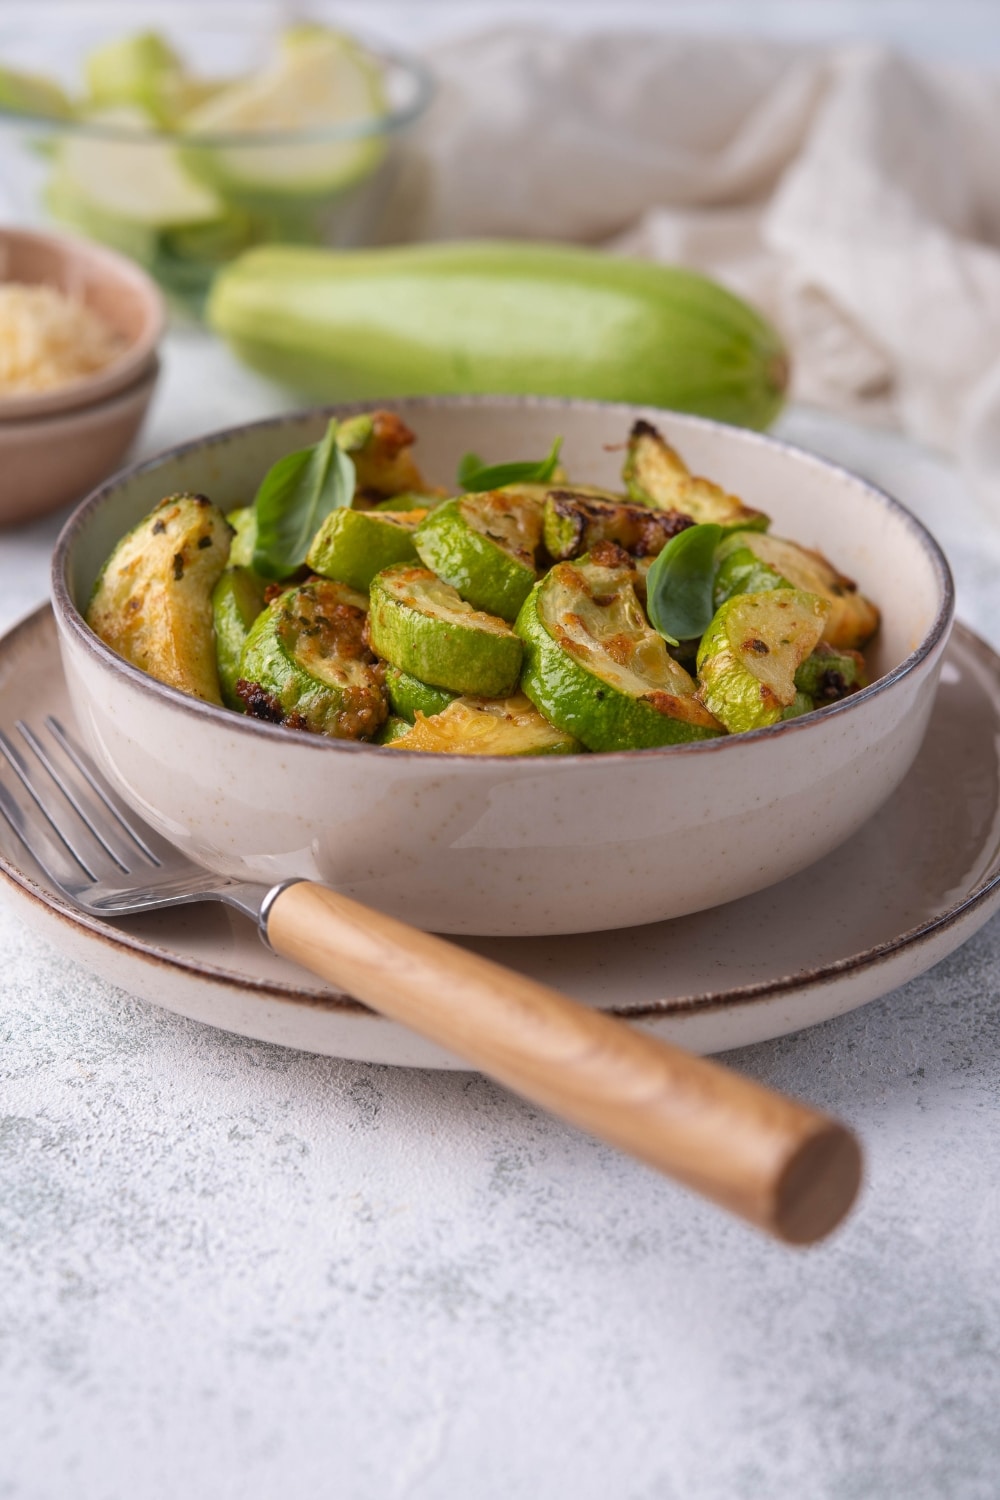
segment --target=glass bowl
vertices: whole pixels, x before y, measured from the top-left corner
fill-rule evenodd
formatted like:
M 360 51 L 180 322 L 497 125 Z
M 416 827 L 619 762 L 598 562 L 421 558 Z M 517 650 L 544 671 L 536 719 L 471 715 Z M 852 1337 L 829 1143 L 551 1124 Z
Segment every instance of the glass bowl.
M 29 117 L 0 108 L 0 191 L 7 200 L 7 217 L 34 224 L 49 219 L 126 254 L 143 266 L 171 298 L 198 312 L 217 267 L 249 247 L 269 242 L 355 246 L 370 242 L 400 168 L 399 142 L 428 105 L 433 85 L 420 61 L 352 36 L 352 42 L 379 80 L 385 111 L 316 129 L 208 134 L 171 133 L 121 121 Z M 161 30 L 197 72 L 214 78 L 244 72 L 274 56 L 275 38 L 257 29 L 185 29 L 171 38 L 169 24 Z M 5 65 L 47 74 L 72 89 L 79 86 L 81 55 L 110 36 L 105 32 L 79 33 L 60 51 L 49 34 L 44 48 L 0 35 L 0 57 Z

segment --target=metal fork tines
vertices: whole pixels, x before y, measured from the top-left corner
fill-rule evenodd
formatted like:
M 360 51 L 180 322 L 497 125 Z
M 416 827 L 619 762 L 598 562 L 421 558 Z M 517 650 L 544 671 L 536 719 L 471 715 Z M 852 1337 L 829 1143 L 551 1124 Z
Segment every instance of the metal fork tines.
M 56 718 L 49 716 L 38 733 L 20 719 L 15 726 L 21 744 L 0 730 L 0 814 L 55 887 L 85 909 L 105 915 L 118 915 L 213 897 L 227 901 L 256 916 L 259 905 L 256 889 L 204 871 L 138 819 L 115 794 L 88 755 Z

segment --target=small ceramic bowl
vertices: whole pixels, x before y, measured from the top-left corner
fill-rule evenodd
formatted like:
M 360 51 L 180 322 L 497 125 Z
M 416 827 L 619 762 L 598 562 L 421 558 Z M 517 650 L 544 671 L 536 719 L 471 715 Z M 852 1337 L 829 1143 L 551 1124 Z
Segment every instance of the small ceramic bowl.
M 0 525 L 14 525 L 65 505 L 85 494 L 116 468 L 138 434 L 152 398 L 159 374 L 159 364 L 155 357 L 132 384 L 96 403 L 18 422 L 0 420 Z
M 86 376 L 46 391 L 0 396 L 0 422 L 20 422 L 103 402 L 111 396 L 132 386 L 152 368 L 166 321 L 165 304 L 155 284 L 131 260 L 84 240 L 34 231 L 0 228 L 0 281 L 49 286 L 84 303 L 117 333 L 122 342 L 121 353 L 104 367 Z
M 120 474 L 82 504 L 65 527 L 54 555 L 53 596 L 65 669 L 81 731 L 97 761 L 128 803 L 202 865 L 242 878 L 273 883 L 295 875 L 321 879 L 386 912 L 438 931 L 509 936 L 624 928 L 711 907 L 784 879 L 820 859 L 861 827 L 904 777 L 925 733 L 953 613 L 953 589 L 945 558 L 925 529 L 897 502 L 850 473 L 759 434 L 677 414 L 580 401 L 455 397 L 391 402 L 418 435 L 421 464 L 436 483 L 451 482 L 459 456 L 473 450 L 489 462 L 546 451 L 560 433 L 567 469 L 579 480 L 614 486 L 629 425 L 639 416 L 658 424 L 693 467 L 772 515 L 774 531 L 825 551 L 881 607 L 884 624 L 868 656 L 876 679 L 867 689 L 803 718 L 735 737 L 647 751 L 540 758 L 444 756 L 334 741 L 244 718 L 167 688 L 126 663 L 90 632 L 81 615 L 101 566 L 119 538 L 166 493 L 203 491 L 225 508 L 247 502 L 265 470 L 280 456 L 319 438 L 327 413 L 301 413 L 211 435 Z
M 153 393 L 159 368 L 156 350 L 165 326 L 165 306 L 156 285 L 128 259 L 82 240 L 18 229 L 0 229 L 0 280 L 49 285 L 84 302 L 121 336 L 122 351 L 102 369 L 49 390 L 0 396 L 0 525 L 24 521 L 83 496 L 120 463 L 141 425 Z

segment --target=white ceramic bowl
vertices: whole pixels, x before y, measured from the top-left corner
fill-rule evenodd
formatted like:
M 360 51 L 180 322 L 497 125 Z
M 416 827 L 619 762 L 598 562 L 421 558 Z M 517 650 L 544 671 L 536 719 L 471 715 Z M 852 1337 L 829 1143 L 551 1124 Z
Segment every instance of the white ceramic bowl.
M 66 674 L 82 731 L 97 761 L 128 802 L 197 861 L 221 872 L 271 883 L 295 875 L 321 879 L 368 903 L 424 927 L 446 932 L 515 936 L 618 928 L 674 917 L 746 895 L 809 866 L 856 831 L 902 780 L 924 736 L 954 609 L 949 567 L 934 540 L 903 507 L 856 476 L 764 436 L 676 414 L 579 401 L 456 397 L 391 402 L 419 435 L 419 458 L 430 478 L 448 484 L 461 454 L 473 450 L 489 461 L 541 453 L 562 433 L 567 468 L 579 480 L 614 485 L 628 428 L 638 415 L 657 423 L 696 469 L 772 515 L 775 531 L 827 552 L 881 607 L 884 624 L 869 656 L 879 679 L 860 693 L 807 717 L 738 737 L 657 750 L 547 758 L 437 756 L 328 740 L 243 718 L 165 687 L 124 662 L 93 635 L 80 616 L 100 567 L 119 537 L 166 493 L 195 489 L 227 508 L 249 501 L 262 474 L 280 455 L 318 439 L 327 415 L 307 412 L 210 435 L 122 473 L 85 501 L 64 528 L 54 556 L 53 595 Z

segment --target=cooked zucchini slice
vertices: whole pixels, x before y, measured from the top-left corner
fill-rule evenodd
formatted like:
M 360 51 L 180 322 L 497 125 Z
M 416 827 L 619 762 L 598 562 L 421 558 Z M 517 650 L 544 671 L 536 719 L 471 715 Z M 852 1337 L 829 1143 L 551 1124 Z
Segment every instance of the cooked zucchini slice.
M 726 529 L 747 529 L 766 530 L 770 520 L 765 514 L 750 507 L 711 481 L 692 475 L 678 453 L 670 446 L 652 424 L 639 419 L 631 431 L 623 474 L 629 496 L 636 502 L 664 510 L 677 510 L 697 523 L 715 523 Z
M 380 573 L 372 580 L 369 625 L 371 646 L 382 658 L 424 683 L 462 693 L 493 697 L 507 697 L 516 687 L 522 656 L 522 642 L 504 620 L 473 608 L 450 586 L 428 569 L 402 563 Z
M 635 556 L 654 557 L 676 533 L 692 525 L 691 518 L 676 511 L 659 511 L 648 506 L 598 498 L 573 490 L 551 490 L 546 498 L 543 523 L 544 542 L 547 551 L 554 560 L 566 560 L 580 556 L 599 543 L 610 540 Z
M 732 734 L 776 723 L 796 698 L 795 674 L 822 637 L 829 608 L 828 602 L 816 595 L 792 589 L 780 589 L 750 594 L 737 594 L 721 606 L 702 639 L 697 658 L 700 698 Z
M 803 662 L 795 674 L 796 691 L 807 693 L 817 706 L 838 700 L 867 685 L 867 672 L 864 657 L 856 650 L 834 650 L 826 640 L 821 640 L 814 651 Z
M 795 586 L 780 571 L 759 557 L 746 543 L 745 538 L 751 534 L 740 531 L 725 539 L 716 553 L 716 571 L 713 583 L 713 601 L 716 611 L 728 599 L 739 593 L 755 593 Z
M 375 574 L 398 562 L 416 561 L 414 534 L 427 511 L 418 511 L 402 514 L 362 511 L 343 508 L 333 511 L 327 516 L 313 540 L 306 558 L 307 563 L 317 574 L 367 592 Z
M 415 436 L 398 415 L 390 411 L 378 410 L 341 421 L 337 433 L 337 444 L 354 462 L 356 474 L 356 491 L 361 497 L 374 501 L 408 492 L 425 492 L 428 487 L 414 461 L 411 450 L 416 440 Z
M 501 490 L 467 495 L 446 502 L 428 513 L 418 529 L 414 544 L 423 563 L 460 593 L 473 607 L 512 622 L 536 580 L 536 556 L 542 540 L 542 507 L 537 499 L 514 492 Z
M 523 607 L 515 626 L 525 643 L 525 664 L 520 685 L 545 718 L 595 751 L 654 747 L 717 736 L 723 729 L 695 696 L 696 683 L 670 655 L 662 638 L 649 626 L 635 593 L 632 569 L 621 565 L 606 566 L 585 560 L 557 564 L 537 585 Z
M 575 495 L 618 504 L 628 503 L 628 496 L 622 491 L 614 491 L 596 485 L 572 483 L 564 477 L 557 477 L 545 483 L 529 482 L 516 482 L 503 487 L 501 493 L 534 500 L 543 506 L 548 497 L 555 491 L 570 490 Z
M 827 643 L 837 649 L 853 650 L 862 647 L 874 634 L 879 624 L 879 612 L 850 579 L 838 572 L 822 554 L 786 539 L 751 531 L 740 532 L 724 541 L 719 553 L 721 564 L 716 579 L 716 602 L 721 603 L 727 592 L 759 592 L 767 588 L 790 587 L 818 595 L 828 601 L 831 606 L 824 634 Z
M 244 712 L 244 703 L 235 690 L 241 674 L 241 659 L 248 634 L 257 617 L 265 607 L 266 582 L 246 566 L 229 566 L 223 572 L 212 593 L 212 605 L 217 664 L 223 702 L 228 708 Z
M 340 739 L 369 739 L 376 734 L 389 715 L 383 668 L 365 642 L 366 597 L 337 582 L 316 578 L 280 594 L 257 619 L 246 640 L 236 690 L 248 713 L 267 721 Z
M 452 692 L 428 684 L 390 664 L 386 665 L 386 684 L 391 709 L 394 714 L 412 724 L 418 711 L 428 716 L 439 714 L 453 701 L 456 695 Z
M 463 754 L 528 756 L 577 753 L 582 748 L 576 739 L 547 722 L 523 693 L 503 699 L 459 697 L 441 712 L 431 717 L 418 714 L 415 726 L 398 742 L 407 750 Z
M 434 493 L 404 492 L 375 503 L 371 508 L 378 512 L 403 513 L 417 511 L 423 513 L 441 503 L 446 497 L 443 491 L 439 494 Z
M 97 581 L 85 617 L 96 634 L 123 657 L 162 682 L 212 703 L 222 704 L 213 630 L 212 592 L 228 560 L 232 531 L 221 511 L 202 495 L 178 494 L 165 499 L 118 543 Z
M 816 706 L 814 701 L 809 695 L 796 690 L 792 703 L 783 709 L 780 717 L 782 721 L 799 717 L 814 710 Z
M 226 518 L 235 533 L 230 549 L 229 562 L 231 566 L 251 567 L 256 544 L 257 532 L 256 512 L 253 506 L 246 506 L 228 512 Z
M 391 713 L 374 739 L 376 744 L 383 745 L 389 745 L 401 741 L 403 737 L 412 731 L 413 725 L 410 721 Z

